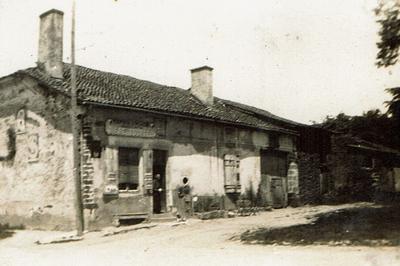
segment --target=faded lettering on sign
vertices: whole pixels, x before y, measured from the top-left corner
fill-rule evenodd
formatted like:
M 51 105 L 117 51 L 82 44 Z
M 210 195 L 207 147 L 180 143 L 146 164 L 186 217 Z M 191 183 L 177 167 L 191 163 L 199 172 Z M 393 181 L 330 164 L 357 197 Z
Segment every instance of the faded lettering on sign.
M 156 137 L 157 135 L 156 128 L 155 130 L 154 124 L 148 124 L 144 122 L 130 122 L 118 121 L 109 119 L 106 122 L 105 130 L 108 135 L 130 136 L 133 137 Z

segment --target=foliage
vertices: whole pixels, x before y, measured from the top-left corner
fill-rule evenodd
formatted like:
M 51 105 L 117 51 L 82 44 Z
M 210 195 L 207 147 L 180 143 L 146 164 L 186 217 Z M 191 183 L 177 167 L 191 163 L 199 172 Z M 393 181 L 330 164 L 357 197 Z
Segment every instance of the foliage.
M 385 103 L 388 108 L 388 109 L 387 113 L 391 116 L 392 116 L 395 121 L 398 127 L 400 124 L 400 87 L 394 87 L 396 88 L 390 88 L 385 90 L 393 96 L 393 99 L 389 101 L 386 101 Z
M 380 40 L 377 44 L 379 50 L 377 56 L 377 60 L 376 64 L 380 67 L 387 67 L 396 64 L 398 59 L 399 54 L 400 42 L 400 5 L 399 1 L 393 0 L 383 0 L 375 10 L 380 26 L 379 34 Z
M 222 197 L 216 194 L 213 196 L 198 196 L 197 195 L 198 199 L 194 204 L 194 212 L 207 212 L 211 211 L 218 210 L 222 209 L 223 199 Z
M 380 110 L 376 109 L 365 112 L 360 116 L 350 116 L 343 113 L 338 114 L 337 117 L 327 116 L 321 125 L 324 128 L 340 134 L 358 138 L 368 141 L 385 145 L 391 147 L 400 147 L 400 138 L 397 129 L 397 124 L 393 117 L 388 115 L 387 113 L 382 113 Z
M 378 50 L 377 59 L 376 63 L 378 67 L 388 67 L 397 63 L 399 55 L 400 43 L 400 0 L 380 0 L 378 6 L 375 11 L 380 25 L 379 35 L 380 39 L 377 44 Z M 399 132 L 400 128 L 400 88 L 398 87 L 391 88 L 385 90 L 393 96 L 392 100 L 385 102 L 388 109 L 387 113 L 392 124 L 390 128 L 390 134 L 388 137 L 394 138 L 395 146 L 399 148 L 399 137 L 395 136 L 394 132 Z M 382 136 L 386 133 L 382 132 Z

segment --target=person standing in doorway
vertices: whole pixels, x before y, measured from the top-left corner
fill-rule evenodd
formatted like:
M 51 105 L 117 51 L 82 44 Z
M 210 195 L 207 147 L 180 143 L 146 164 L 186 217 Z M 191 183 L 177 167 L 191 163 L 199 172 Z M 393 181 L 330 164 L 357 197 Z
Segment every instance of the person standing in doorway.
M 182 181 L 184 183 L 178 189 L 179 207 L 180 205 L 179 215 L 180 221 L 186 221 L 187 218 L 191 215 L 192 211 L 192 207 L 191 190 L 189 183 L 188 177 L 184 177 Z
M 163 191 L 162 187 L 161 176 L 160 174 L 156 174 L 154 177 L 153 182 L 153 212 L 156 213 L 161 213 L 161 196 Z

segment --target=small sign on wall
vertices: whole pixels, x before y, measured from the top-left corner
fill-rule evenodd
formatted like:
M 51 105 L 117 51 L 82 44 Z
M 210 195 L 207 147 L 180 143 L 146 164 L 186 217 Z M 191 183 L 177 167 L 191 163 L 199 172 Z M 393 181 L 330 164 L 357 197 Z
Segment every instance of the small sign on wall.
M 27 136 L 27 144 L 28 162 L 35 162 L 39 160 L 39 135 L 36 133 L 32 133 Z
M 118 186 L 114 184 L 109 184 L 105 186 L 104 190 L 103 195 L 108 196 L 118 196 L 119 190 L 118 191 Z

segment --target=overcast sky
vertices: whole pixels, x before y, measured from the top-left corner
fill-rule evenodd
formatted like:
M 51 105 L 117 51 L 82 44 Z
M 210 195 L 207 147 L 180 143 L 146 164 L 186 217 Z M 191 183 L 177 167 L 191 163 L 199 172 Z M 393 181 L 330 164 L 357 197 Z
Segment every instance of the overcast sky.
M 262 108 L 281 116 L 301 122 L 320 121 L 327 115 L 335 115 L 340 112 L 355 115 L 372 108 L 383 108 L 382 102 L 390 98 L 384 91 L 385 87 L 400 86 L 400 67 L 388 69 L 377 69 L 375 65 L 376 47 L 378 26 L 373 11 L 377 0 L 245 0 L 241 1 L 229 0 L 117 0 L 77 0 L 77 64 L 101 70 L 125 74 L 159 83 L 186 89 L 190 87 L 190 69 L 204 65 L 214 67 L 214 95 Z M 37 0 L 0 0 L 0 77 L 34 65 L 37 59 L 39 21 L 38 16 L 49 9 L 56 8 L 64 11 L 64 62 L 70 62 L 71 1 Z

